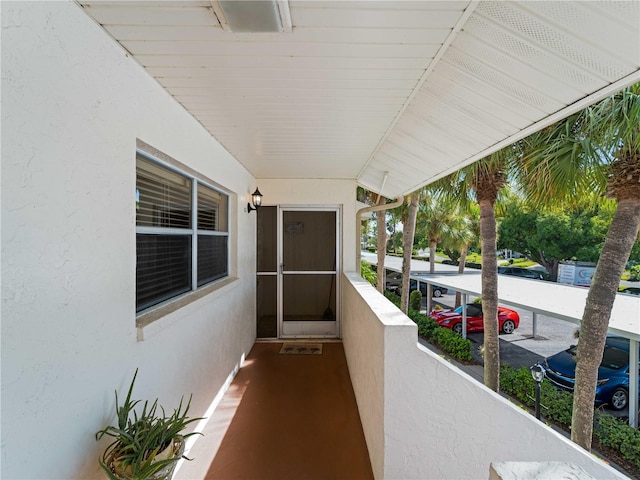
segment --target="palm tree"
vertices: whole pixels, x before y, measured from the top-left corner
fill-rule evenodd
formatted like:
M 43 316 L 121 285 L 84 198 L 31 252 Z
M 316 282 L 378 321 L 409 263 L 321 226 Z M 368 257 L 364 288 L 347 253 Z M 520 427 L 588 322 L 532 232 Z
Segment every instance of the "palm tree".
M 425 238 L 428 242 L 429 250 L 430 274 L 435 273 L 436 248 L 445 238 L 451 243 L 457 242 L 463 231 L 466 226 L 464 217 L 461 216 L 457 207 L 448 197 L 441 197 L 437 195 L 437 184 L 426 188 L 422 199 L 419 206 L 416 230 L 421 232 L 421 236 Z M 429 306 L 432 295 L 432 285 L 430 284 L 427 293 Z
M 482 257 L 482 302 L 484 322 L 484 343 L 485 347 L 484 364 L 484 384 L 495 391 L 499 390 L 500 359 L 497 310 L 498 306 L 497 271 L 497 244 L 495 206 L 500 191 L 507 183 L 507 170 L 516 153 L 516 148 L 509 146 L 451 175 L 439 189 L 439 194 L 450 198 L 463 208 L 475 200 L 480 208 L 480 233 Z
M 481 280 L 482 284 L 482 299 L 484 330 L 484 384 L 495 391 L 499 391 L 500 379 L 499 375 L 500 371 L 499 333 L 497 313 L 498 306 L 497 243 L 495 211 L 495 206 L 499 190 L 506 184 L 507 178 L 506 174 L 507 160 L 506 152 L 502 150 L 491 155 L 488 160 L 477 161 L 472 177 L 472 187 L 475 192 L 480 211 L 480 231 L 482 258 L 481 262 L 482 266 Z
M 435 265 L 436 247 L 441 242 L 443 237 L 448 234 L 452 235 L 455 228 L 454 224 L 456 216 L 455 208 L 447 198 L 439 198 L 435 195 L 425 195 L 420 205 L 418 215 L 418 228 L 423 231 L 428 241 L 429 246 L 430 272 L 432 275 L 435 271 Z
M 455 228 L 443 236 L 443 244 L 446 244 L 460 252 L 458 260 L 458 274 L 464 274 L 466 259 L 469 248 L 477 244 L 479 238 L 480 228 L 479 222 L 480 218 L 479 208 L 477 204 L 473 203 L 467 207 L 467 214 L 458 213 L 454 220 Z M 456 293 L 455 308 L 461 306 L 461 294 L 458 290 Z
M 386 210 L 376 211 L 377 242 L 377 283 L 376 288 L 380 293 L 384 292 L 386 271 L 385 266 L 387 236 L 386 225 Z M 377 204 L 380 205 L 385 204 L 386 198 L 379 194 Z
M 464 181 L 471 169 L 467 173 L 453 174 L 438 180 L 425 187 L 436 201 L 436 204 L 443 206 L 438 208 L 443 211 L 450 210 L 453 214 L 448 216 L 446 223 L 446 228 L 443 228 L 441 238 L 445 247 L 445 252 L 452 249 L 460 251 L 458 270 L 458 274 L 464 273 L 467 253 L 470 247 L 476 245 L 480 234 L 480 212 L 474 196 Z M 456 291 L 456 308 L 461 305 L 461 293 Z M 434 252 L 430 252 L 430 259 L 434 257 Z M 429 271 L 434 272 L 433 263 Z M 457 259 L 447 253 L 452 260 Z M 419 224 L 423 221 L 419 218 Z M 456 188 L 451 187 L 457 184 Z M 457 188 L 461 186 L 465 188 Z
M 583 188 L 606 192 L 607 196 L 617 201 L 617 209 L 607 235 L 589 291 L 581 323 L 580 341 L 578 347 L 572 423 L 572 440 L 587 450 L 591 449 L 593 422 L 593 407 L 598 370 L 603 354 L 609 318 L 624 268 L 640 226 L 640 84 L 636 84 L 540 132 L 536 138 L 529 138 L 522 171 L 528 180 L 523 184 L 529 199 L 540 201 L 576 196 Z
M 403 222 L 403 252 L 402 275 L 401 300 L 401 309 L 405 314 L 408 313 L 410 290 L 410 270 L 415 230 L 416 226 L 416 220 L 420 198 L 420 190 L 410 193 L 410 199 L 408 207 L 402 210 L 403 214 L 402 218 Z

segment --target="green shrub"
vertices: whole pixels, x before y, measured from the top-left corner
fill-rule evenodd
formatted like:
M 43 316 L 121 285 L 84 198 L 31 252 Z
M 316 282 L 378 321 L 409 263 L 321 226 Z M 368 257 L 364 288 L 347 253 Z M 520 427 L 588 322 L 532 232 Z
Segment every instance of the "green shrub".
M 372 265 L 365 261 L 361 261 L 361 276 L 375 287 L 377 284 L 377 273 L 373 270 Z
M 533 404 L 533 400 L 531 397 L 534 393 L 534 381 L 528 369 L 524 368 L 516 369 L 506 364 L 502 364 L 500 370 L 500 389 L 504 392 L 518 399 L 526 405 L 531 407 Z
M 627 423 L 624 427 L 619 427 L 621 430 L 625 427 L 627 427 L 625 430 L 629 437 L 628 441 L 622 444 L 620 451 L 625 459 L 629 460 L 635 467 L 640 469 L 640 435 L 637 430 L 632 430 Z
M 440 327 L 437 327 L 433 333 L 435 343 L 454 358 L 461 361 L 472 361 L 471 348 L 472 348 L 471 341 L 463 338 L 449 329 Z
M 535 383 L 528 368 L 524 367 L 516 369 L 509 365 L 501 364 L 500 381 L 500 387 L 502 391 L 518 399 L 525 405 L 529 407 L 534 407 Z M 573 395 L 568 392 L 560 391 L 547 382 L 541 383 L 541 402 L 543 412 L 543 416 L 560 424 L 567 426 L 571 424 L 572 409 L 573 403 Z
M 622 423 L 613 416 L 604 414 L 600 414 L 596 418 L 594 425 L 594 435 L 602 445 L 619 451 L 622 446 L 628 439 L 623 430 L 619 428 Z
M 454 358 L 461 361 L 472 361 L 471 351 L 472 345 L 470 340 L 464 339 L 459 335 L 447 328 L 439 327 L 435 320 L 410 308 L 408 312 L 408 317 L 412 319 L 417 325 L 419 335 L 439 347 Z M 400 303 L 400 297 L 393 293 L 385 291 L 384 294 L 394 304 L 399 307 Z
M 604 446 L 619 451 L 624 458 L 637 468 L 640 468 L 640 430 L 635 429 L 626 423 L 608 414 L 599 414 L 595 416 L 594 427 L 594 437 Z
M 522 267 L 527 267 L 531 266 L 536 265 L 536 262 L 530 260 L 525 257 L 520 257 L 522 258 L 512 258 L 506 261 L 502 262 L 499 266 L 505 266 L 516 265 Z
M 414 310 L 410 310 L 408 315 L 418 326 L 418 331 L 419 335 L 423 337 L 429 341 L 433 341 L 434 335 L 434 331 L 439 328 L 438 324 L 431 318 L 427 316 L 423 315 L 418 312 Z
M 409 308 L 415 310 L 419 312 L 421 308 L 422 304 L 422 296 L 421 291 L 417 290 L 415 290 L 411 292 L 409 302 Z
M 383 292 L 384 296 L 397 306 L 399 309 L 400 305 L 400 296 L 396 295 L 396 294 L 386 290 Z
M 565 391 L 560 391 L 547 382 L 541 385 L 541 404 L 545 406 L 545 416 L 550 419 L 562 425 L 569 426 L 572 420 L 573 398 L 573 394 Z
M 465 264 L 465 268 L 481 269 L 481 263 L 467 261 Z M 446 259 L 441 262 L 442 264 L 458 266 L 459 265 L 459 261 L 455 261 L 448 259 Z

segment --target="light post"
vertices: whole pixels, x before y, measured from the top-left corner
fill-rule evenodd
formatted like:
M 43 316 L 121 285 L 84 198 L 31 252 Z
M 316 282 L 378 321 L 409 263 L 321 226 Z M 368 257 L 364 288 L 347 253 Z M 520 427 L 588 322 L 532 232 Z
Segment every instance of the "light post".
M 540 396 L 541 384 L 545 376 L 545 372 L 543 368 L 540 364 L 541 363 L 537 363 L 530 367 L 531 374 L 535 382 L 535 413 L 536 419 L 540 420 Z

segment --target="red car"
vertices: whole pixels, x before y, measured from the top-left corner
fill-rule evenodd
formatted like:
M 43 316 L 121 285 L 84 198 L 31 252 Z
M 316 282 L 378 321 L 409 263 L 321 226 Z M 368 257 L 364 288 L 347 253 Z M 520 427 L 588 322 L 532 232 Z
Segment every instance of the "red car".
M 429 316 L 435 319 L 439 326 L 451 329 L 458 334 L 462 334 L 462 306 L 455 309 L 433 310 Z M 498 307 L 498 314 L 499 328 L 502 333 L 511 334 L 519 325 L 520 317 L 516 311 L 503 307 Z M 483 332 L 484 328 L 482 306 L 481 304 L 471 303 L 467 305 L 467 332 Z

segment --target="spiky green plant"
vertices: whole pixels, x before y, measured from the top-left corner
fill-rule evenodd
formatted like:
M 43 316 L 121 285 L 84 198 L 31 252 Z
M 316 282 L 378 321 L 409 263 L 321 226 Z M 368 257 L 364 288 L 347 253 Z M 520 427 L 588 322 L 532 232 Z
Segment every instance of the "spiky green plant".
M 164 408 L 158 404 L 158 398 L 152 402 L 145 401 L 139 414 L 136 408 L 142 400 L 132 400 L 132 393 L 138 370 L 136 370 L 124 402 L 120 407 L 117 390 L 115 393 L 116 403 L 117 426 L 109 425 L 96 433 L 96 440 L 100 440 L 106 435 L 115 439 L 105 450 L 98 462 L 111 480 L 139 480 L 153 478 L 181 458 L 190 459 L 182 455 L 173 455 L 167 459 L 158 459 L 159 454 L 180 437 L 185 438 L 200 432 L 194 432 L 184 435 L 180 433 L 190 424 L 202 418 L 188 418 L 191 396 L 183 409 L 183 398 L 171 415 L 166 415 Z

